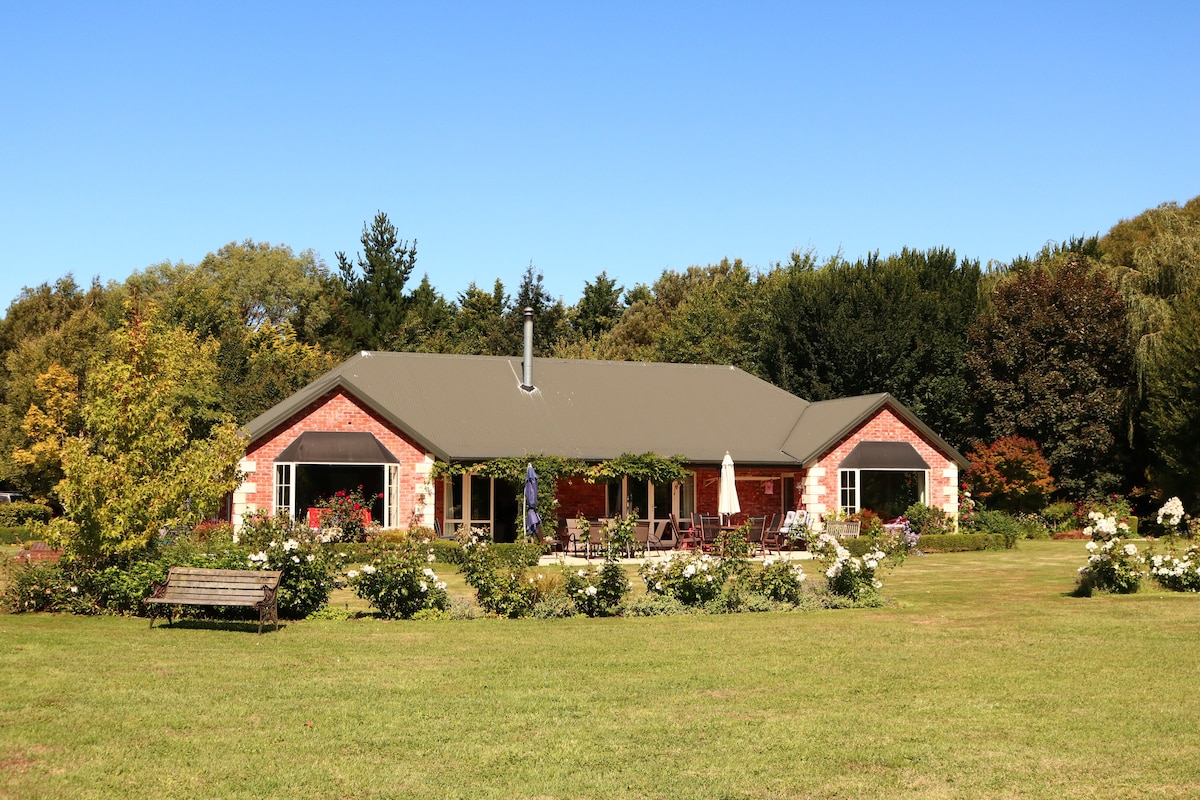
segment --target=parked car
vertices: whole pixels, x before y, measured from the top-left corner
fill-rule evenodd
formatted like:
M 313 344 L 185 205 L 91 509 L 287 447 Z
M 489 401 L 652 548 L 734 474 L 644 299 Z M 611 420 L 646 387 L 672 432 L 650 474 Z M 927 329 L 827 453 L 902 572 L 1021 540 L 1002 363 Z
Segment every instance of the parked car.
M 19 492 L 4 491 L 0 491 L 0 503 L 5 503 L 24 502 L 26 499 L 24 494 Z

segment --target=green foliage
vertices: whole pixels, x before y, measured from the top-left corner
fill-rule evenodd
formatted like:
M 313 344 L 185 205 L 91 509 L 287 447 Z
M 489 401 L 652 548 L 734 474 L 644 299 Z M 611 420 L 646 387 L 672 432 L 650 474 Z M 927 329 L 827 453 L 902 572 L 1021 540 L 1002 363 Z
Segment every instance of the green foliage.
M 47 441 L 76 434 L 80 427 L 79 408 L 70 400 L 80 392 L 90 361 L 103 355 L 107 347 L 110 323 L 105 314 L 114 296 L 95 283 L 85 292 L 68 275 L 53 286 L 46 284 L 22 292 L 0 324 L 0 455 L 0 481 L 24 490 L 34 498 L 55 499 L 54 488 L 61 479 L 60 453 Z M 17 450 L 26 451 L 28 458 L 16 455 Z
M 687 460 L 683 455 L 677 455 L 665 458 L 651 452 L 638 455 L 626 453 L 614 459 L 599 463 L 588 470 L 588 480 L 596 481 L 618 479 L 626 475 L 638 480 L 646 480 L 661 484 L 684 480 L 689 473 L 686 468 Z
M 825 568 L 826 590 L 829 594 L 846 598 L 856 603 L 862 602 L 873 603 L 879 598 L 879 591 L 883 585 L 878 576 L 884 567 L 887 554 L 875 547 L 873 541 L 870 548 L 860 556 L 853 555 L 843 543 L 826 534 L 822 534 L 811 545 L 810 550 Z
M 284 514 L 276 515 L 254 514 L 245 518 L 237 541 L 222 550 L 208 545 L 212 553 L 198 555 L 191 566 L 237 569 L 277 570 L 282 572 L 278 594 L 278 608 L 281 618 L 302 619 L 327 603 L 334 586 L 333 574 L 340 566 L 340 558 L 334 548 L 323 544 L 306 525 L 297 522 Z
M 399 239 L 397 230 L 384 212 L 379 211 L 369 227 L 364 223 L 360 240 L 363 250 L 352 263 L 341 250 L 336 253 L 340 279 L 345 291 L 344 334 L 348 350 L 362 349 L 375 350 L 403 349 L 402 337 L 408 310 L 408 302 L 403 289 L 416 264 L 416 241 L 409 242 Z
M 611 329 L 620 318 L 622 309 L 620 299 L 623 288 L 617 285 L 615 280 L 609 278 L 603 270 L 593 282 L 585 282 L 582 296 L 570 315 L 571 322 L 582 337 L 597 337 Z
M 647 593 L 636 597 L 626 599 L 618 609 L 618 615 L 624 617 L 647 617 L 684 615 L 697 613 L 697 607 L 685 603 L 673 596 L 664 594 L 652 593 Z
M 721 596 L 725 580 L 720 561 L 707 554 L 683 553 L 670 553 L 660 560 L 650 559 L 639 568 L 639 573 L 646 585 L 646 593 L 671 597 L 688 606 L 703 606 Z
M 370 561 L 347 573 L 351 579 L 350 584 L 357 596 L 367 600 L 386 618 L 410 618 L 419 611 L 430 609 L 445 611 L 450 607 L 445 585 L 428 564 L 435 558 L 431 550 L 415 542 L 410 544 L 376 548 Z
M 1156 480 L 1162 488 L 1165 495 L 1181 497 L 1191 508 L 1200 505 L 1200 289 L 1178 299 L 1174 305 L 1174 322 L 1161 333 L 1148 383 L 1144 417 L 1148 436 L 1154 456 L 1152 466 Z
M 1200 593 L 1200 546 L 1193 545 L 1180 554 L 1172 550 L 1165 555 L 1149 555 L 1150 574 L 1162 587 L 1170 591 Z
M 21 544 L 29 539 L 29 529 L 22 526 L 15 527 L 11 526 L 0 527 L 0 544 Z
M 1007 537 L 1001 534 L 969 533 L 934 535 L 922 537 L 918 545 L 922 553 L 937 553 L 960 552 L 1009 549 Z
M 611 552 L 600 567 L 587 567 L 569 571 L 566 575 L 565 594 L 574 604 L 579 613 L 592 617 L 612 615 L 631 587 L 630 583 L 616 558 Z
M 84 431 L 64 442 L 62 462 L 64 476 L 59 492 L 66 516 L 74 526 L 66 543 L 68 550 L 92 562 L 146 549 L 161 530 L 188 530 L 201 520 L 216 515 L 225 496 L 239 484 L 237 468 L 246 446 L 236 428 L 213 409 L 211 390 L 215 380 L 214 343 L 199 341 L 194 335 L 164 326 L 152 307 L 140 308 L 131 304 L 125 324 L 111 336 L 112 357 L 90 369 L 83 407 Z
M 888 391 L 952 443 L 963 444 L 974 434 L 964 371 L 967 331 L 978 314 L 981 273 L 978 261 L 959 260 L 951 249 L 940 248 L 922 252 L 907 249 L 882 259 L 876 253 L 853 264 L 836 256 L 819 266 L 810 253 L 793 253 L 789 262 L 777 267 L 761 281 L 759 296 L 763 309 L 757 335 L 760 368 L 757 372 L 774 384 L 808 399 L 819 400 Z
M 922 503 L 915 503 L 907 508 L 904 515 L 912 532 L 921 537 L 932 535 L 939 535 L 953 532 L 953 520 L 940 508 L 928 506 Z
M 44 505 L 28 502 L 16 502 L 12 503 L 0 503 L 0 527 L 21 527 L 33 522 L 47 523 L 52 516 L 51 509 Z
M 528 615 L 541 598 L 535 581 L 530 579 L 522 569 L 516 569 L 502 563 L 493 552 L 488 532 L 472 529 L 468 540 L 463 543 L 464 560 L 461 569 L 467 583 L 475 590 L 479 606 L 489 613 L 504 617 L 515 618 Z
M 977 533 L 1002 537 L 1007 550 L 1014 547 L 1016 540 L 1022 537 L 1023 531 L 1019 522 L 1011 515 L 1005 512 L 988 510 L 979 512 L 976 516 L 971 530 Z M 926 544 L 923 539 L 922 546 Z
M 89 613 L 91 604 L 85 593 L 81 593 L 78 586 L 60 562 L 31 562 L 6 561 L 0 567 L 3 571 L 1 599 L 5 610 L 10 613 L 52 612 L 71 613 Z
M 1066 502 L 1060 502 L 1046 506 L 1040 513 L 1041 517 L 1047 522 L 1053 532 L 1063 531 L 1075 526 L 1075 513 L 1076 507 L 1074 503 Z
M 1129 458 L 1124 431 L 1132 357 L 1127 336 L 1124 303 L 1101 269 L 1082 256 L 1072 253 L 1055 262 L 1017 271 L 1000 281 L 992 293 L 992 307 L 971 329 L 967 359 L 978 423 L 986 441 L 1018 436 L 1033 440 L 1043 448 L 1058 488 L 1075 496 L 1112 491 L 1122 481 Z
M 764 558 L 761 570 L 754 574 L 750 582 L 750 590 L 775 601 L 796 605 L 801 602 L 806 576 L 800 563 L 769 558 Z
M 1086 565 L 1079 570 L 1079 581 L 1076 593 L 1083 596 L 1089 596 L 1096 591 L 1126 594 L 1138 592 L 1144 572 L 1144 559 L 1134 544 L 1125 540 L 1128 531 L 1122 528 L 1115 518 L 1094 512 L 1091 516 L 1093 523 L 1084 532 L 1092 537 L 1085 547 L 1089 554 Z

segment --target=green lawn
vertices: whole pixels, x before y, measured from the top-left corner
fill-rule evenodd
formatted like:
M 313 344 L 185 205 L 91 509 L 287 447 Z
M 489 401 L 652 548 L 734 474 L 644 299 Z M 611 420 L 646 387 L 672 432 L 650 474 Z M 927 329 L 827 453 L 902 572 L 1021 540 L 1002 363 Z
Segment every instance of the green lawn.
M 377 798 L 410 797 L 587 798 L 965 798 L 1185 798 L 1200 792 L 1200 692 L 1200 597 L 1160 593 L 1080 599 L 1067 596 L 1085 552 L 1077 542 L 1024 542 L 1013 552 L 949 554 L 915 558 L 884 577 L 892 608 L 723 617 L 434 622 L 308 621 L 255 637 L 254 627 L 192 623 L 147 630 L 146 620 L 0 615 L 0 798 Z

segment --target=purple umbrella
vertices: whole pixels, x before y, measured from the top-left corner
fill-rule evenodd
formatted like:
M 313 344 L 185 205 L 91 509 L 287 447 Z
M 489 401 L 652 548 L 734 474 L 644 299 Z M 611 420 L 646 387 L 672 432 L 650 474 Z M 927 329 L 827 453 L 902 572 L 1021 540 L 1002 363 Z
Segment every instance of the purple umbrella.
M 527 534 L 531 533 L 536 536 L 540 534 L 541 517 L 536 510 L 538 495 L 538 477 L 530 462 L 527 466 L 527 470 L 524 488 L 524 497 L 526 506 L 525 519 Z

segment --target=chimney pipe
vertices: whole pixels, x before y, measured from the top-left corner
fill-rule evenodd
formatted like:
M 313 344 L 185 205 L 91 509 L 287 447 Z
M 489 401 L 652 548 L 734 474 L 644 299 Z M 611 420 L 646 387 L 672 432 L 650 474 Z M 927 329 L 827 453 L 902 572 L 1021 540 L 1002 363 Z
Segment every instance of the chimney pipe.
M 532 370 L 533 346 L 533 311 L 532 307 L 525 307 L 524 312 L 524 345 L 522 389 L 528 392 L 534 390 Z

